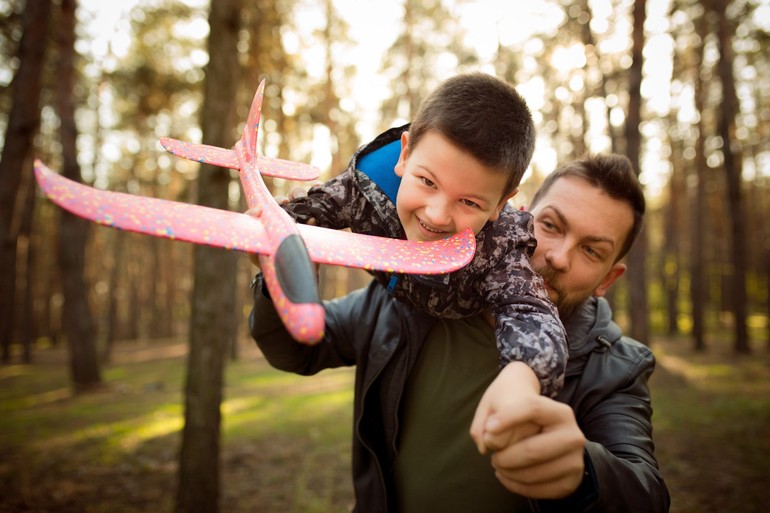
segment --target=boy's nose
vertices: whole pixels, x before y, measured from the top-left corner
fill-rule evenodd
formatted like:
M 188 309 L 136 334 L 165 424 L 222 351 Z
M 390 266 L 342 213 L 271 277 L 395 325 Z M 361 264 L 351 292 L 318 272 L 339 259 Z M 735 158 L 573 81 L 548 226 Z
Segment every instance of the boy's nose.
M 451 222 L 451 212 L 445 202 L 437 200 L 434 200 L 427 204 L 425 210 L 427 221 L 439 228 L 446 226 Z

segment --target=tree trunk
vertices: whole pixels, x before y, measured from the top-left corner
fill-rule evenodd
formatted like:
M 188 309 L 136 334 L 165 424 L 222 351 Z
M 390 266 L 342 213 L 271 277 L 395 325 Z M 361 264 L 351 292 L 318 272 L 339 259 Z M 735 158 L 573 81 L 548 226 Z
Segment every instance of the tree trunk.
M 724 168 L 727 179 L 728 206 L 732 236 L 731 252 L 732 264 L 731 282 L 729 292 L 734 324 L 734 349 L 736 353 L 750 353 L 747 323 L 746 262 L 746 240 L 745 232 L 746 218 L 744 214 L 742 191 L 742 159 L 740 145 L 735 133 L 738 108 L 733 69 L 733 58 L 732 41 L 733 29 L 732 22 L 727 18 L 726 11 L 729 0 L 714 0 L 720 56 L 717 67 L 722 85 L 723 97 L 719 114 L 718 131 L 723 141 Z
M 691 261 L 690 276 L 690 296 L 692 307 L 692 330 L 693 346 L 696 351 L 705 351 L 706 345 L 704 334 L 706 277 L 704 271 L 705 249 L 704 245 L 705 221 L 707 217 L 706 185 L 705 130 L 703 119 L 703 109 L 705 97 L 705 90 L 702 72 L 704 48 L 707 30 L 706 16 L 702 13 L 695 23 L 700 40 L 695 50 L 694 68 L 693 72 L 695 84 L 695 108 L 699 115 L 697 126 L 698 134 L 695 144 L 695 172 L 696 184 L 691 211 L 692 225 L 690 256 Z
M 404 40 L 406 64 L 404 68 L 402 82 L 406 87 L 406 98 L 409 108 L 408 119 L 413 119 L 418 112 L 421 100 L 417 87 L 413 72 L 415 67 L 415 42 L 413 36 L 416 30 L 415 23 L 415 7 L 414 0 L 406 0 L 404 6 L 405 11 L 404 18 L 404 30 L 403 34 Z
M 767 294 L 765 306 L 765 316 L 767 317 L 767 321 L 765 325 L 765 340 L 767 340 L 767 351 L 770 352 L 770 241 L 766 241 L 765 244 L 764 258 L 765 266 L 765 287 L 767 290 Z
M 674 151 L 672 155 L 673 172 L 669 180 L 669 196 L 667 204 L 664 208 L 664 214 L 666 218 L 664 229 L 664 239 L 660 258 L 661 264 L 659 269 L 661 282 L 664 286 L 667 324 L 666 329 L 668 336 L 674 336 L 678 334 L 679 294 L 679 282 L 681 274 L 681 267 L 680 263 L 681 247 L 680 238 L 678 234 L 683 232 L 683 224 L 681 218 L 680 202 L 684 192 L 685 183 L 681 174 L 685 168 L 675 161 L 674 155 L 681 155 L 682 146 L 681 141 L 669 140 Z M 675 118 L 670 121 L 675 122 Z
M 127 234 L 121 231 L 116 230 L 110 236 L 112 251 L 112 261 L 108 279 L 108 317 L 104 344 L 102 352 L 102 362 L 106 364 L 112 362 L 112 353 L 119 331 L 120 324 L 119 311 L 119 306 L 121 299 L 119 292 L 121 285 L 121 269 L 124 269 L 124 260 L 125 256 L 124 243 Z
M 219 463 L 221 404 L 225 361 L 235 324 L 234 293 L 237 257 L 235 253 L 202 246 L 194 246 L 195 273 L 190 330 L 190 345 L 185 394 L 185 420 L 180 457 L 176 508 L 177 512 L 213 513 L 218 511 L 220 483 Z M 230 148 L 233 143 L 233 125 L 237 87 L 239 80 L 237 46 L 242 0 L 223 0 L 212 3 L 209 17 L 210 31 L 208 42 L 209 62 L 207 66 L 202 121 L 203 143 Z M 200 170 L 198 191 L 200 204 L 218 208 L 227 208 L 230 171 L 205 165 Z
M 88 289 L 85 279 L 85 257 L 89 222 L 62 210 L 60 226 L 59 260 L 64 298 L 62 316 L 63 330 L 68 342 L 71 377 L 76 391 L 85 391 L 101 383 L 96 343 L 96 330 L 88 299 Z M 59 116 L 63 163 L 63 175 L 78 182 L 82 181 L 77 158 L 75 112 L 73 99 L 75 70 L 74 59 L 76 16 L 76 0 L 62 0 L 60 6 L 57 78 L 56 97 Z
M 642 52 L 645 42 L 644 29 L 646 0 L 635 0 L 633 11 L 633 62 L 628 72 L 629 78 L 629 102 L 625 127 L 626 153 L 638 174 L 640 167 L 641 136 L 639 129 L 641 118 L 641 89 L 643 57 Z M 646 274 L 645 267 L 647 248 L 647 235 L 643 229 L 628 256 L 629 280 L 628 284 L 629 298 L 630 336 L 646 344 L 649 338 L 649 323 Z
M 144 256 L 143 251 L 142 242 L 136 234 L 127 234 L 125 243 L 127 247 L 126 250 L 130 255 L 126 271 L 126 280 L 125 284 L 127 303 L 127 312 L 126 321 L 121 332 L 122 338 L 135 341 L 140 339 L 142 314 L 143 307 L 141 302 L 142 272 L 145 266 L 140 263 Z
M 14 215 L 21 176 L 31 152 L 34 137 L 39 127 L 40 115 L 39 104 L 42 72 L 47 44 L 48 23 L 51 7 L 51 0 L 28 0 L 22 18 L 22 34 L 18 50 L 19 66 L 12 83 L 12 98 L 0 163 L 0 282 L 4 284 L 0 289 L 0 343 L 2 347 L 2 359 L 7 362 L 10 358 L 10 346 L 14 321 L 16 286 L 16 239 Z
M 36 196 L 35 192 L 36 182 L 31 172 L 23 179 L 26 183 L 23 188 L 24 193 L 20 196 L 24 198 L 18 237 L 18 243 L 23 246 L 23 251 L 18 252 L 18 263 L 22 264 L 18 275 L 23 277 L 23 289 L 21 294 L 22 300 L 18 310 L 20 322 L 19 329 L 19 339 L 22 346 L 22 358 L 24 363 L 32 363 L 32 345 L 35 337 L 33 315 L 33 291 L 34 277 L 32 270 L 34 246 L 32 242 L 31 234 Z

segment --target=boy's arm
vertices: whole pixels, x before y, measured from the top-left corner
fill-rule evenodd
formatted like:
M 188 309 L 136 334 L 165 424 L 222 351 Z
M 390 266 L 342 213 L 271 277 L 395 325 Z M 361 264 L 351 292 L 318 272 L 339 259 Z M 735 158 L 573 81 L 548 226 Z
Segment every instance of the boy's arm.
M 350 228 L 352 220 L 358 216 L 362 210 L 365 199 L 356 185 L 351 172 L 348 170 L 322 184 L 313 186 L 305 193 L 296 193 L 291 196 L 289 201 L 281 205 L 296 222 L 303 224 L 314 224 L 325 228 L 340 229 Z
M 490 419 L 494 419 L 497 412 L 516 411 L 522 409 L 528 405 L 533 398 L 540 397 L 540 388 L 539 381 L 530 367 L 522 362 L 512 362 L 503 368 L 498 376 L 487 389 L 481 399 L 472 420 L 470 433 L 480 453 L 485 454 L 489 451 L 494 451 L 517 442 L 540 431 L 539 426 L 525 420 L 517 423 L 511 423 L 504 432 L 493 434 L 494 430 L 490 431 L 487 424 Z
M 548 297 L 542 277 L 531 265 L 530 256 L 536 243 L 532 229 L 531 217 L 528 213 L 505 211 L 506 218 L 500 217 L 502 229 L 495 232 L 490 239 L 493 248 L 504 248 L 505 253 L 486 273 L 481 293 L 485 295 L 495 321 L 495 334 L 502 363 L 506 364 L 515 361 L 523 362 L 530 366 L 540 382 L 541 394 L 548 397 L 554 397 L 562 387 L 568 354 L 566 332 L 559 318 L 557 309 Z

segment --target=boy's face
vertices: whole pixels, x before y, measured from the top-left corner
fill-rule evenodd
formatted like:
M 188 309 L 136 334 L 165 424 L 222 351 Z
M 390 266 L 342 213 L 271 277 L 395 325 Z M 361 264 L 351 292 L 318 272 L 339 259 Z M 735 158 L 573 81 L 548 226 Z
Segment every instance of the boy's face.
M 549 190 L 531 209 L 534 219 L 534 231 L 538 243 L 532 259 L 532 266 L 543 276 L 550 298 L 558 308 L 562 318 L 566 318 L 590 295 L 603 296 L 614 281 L 625 272 L 626 266 L 615 261 L 633 224 L 633 212 L 630 204 L 613 198 L 581 177 L 565 176 L 554 182 Z
M 514 195 L 516 190 L 504 197 L 502 193 L 506 184 L 506 175 L 483 165 L 471 155 L 456 146 L 438 132 L 427 132 L 416 148 L 410 148 L 408 132 L 402 134 L 402 151 L 395 169 L 396 174 L 402 178 L 397 197 L 397 211 L 408 240 L 426 241 L 446 238 L 469 227 L 477 234 L 488 221 L 497 219 L 506 201 Z

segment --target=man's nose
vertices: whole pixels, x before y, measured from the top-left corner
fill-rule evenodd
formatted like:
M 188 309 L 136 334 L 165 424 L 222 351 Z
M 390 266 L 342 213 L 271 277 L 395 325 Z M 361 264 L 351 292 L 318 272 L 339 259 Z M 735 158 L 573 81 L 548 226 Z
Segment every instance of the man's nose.
M 545 259 L 552 268 L 559 271 L 566 271 L 569 267 L 569 249 L 564 245 L 560 245 L 556 244 L 548 248 L 545 253 Z

